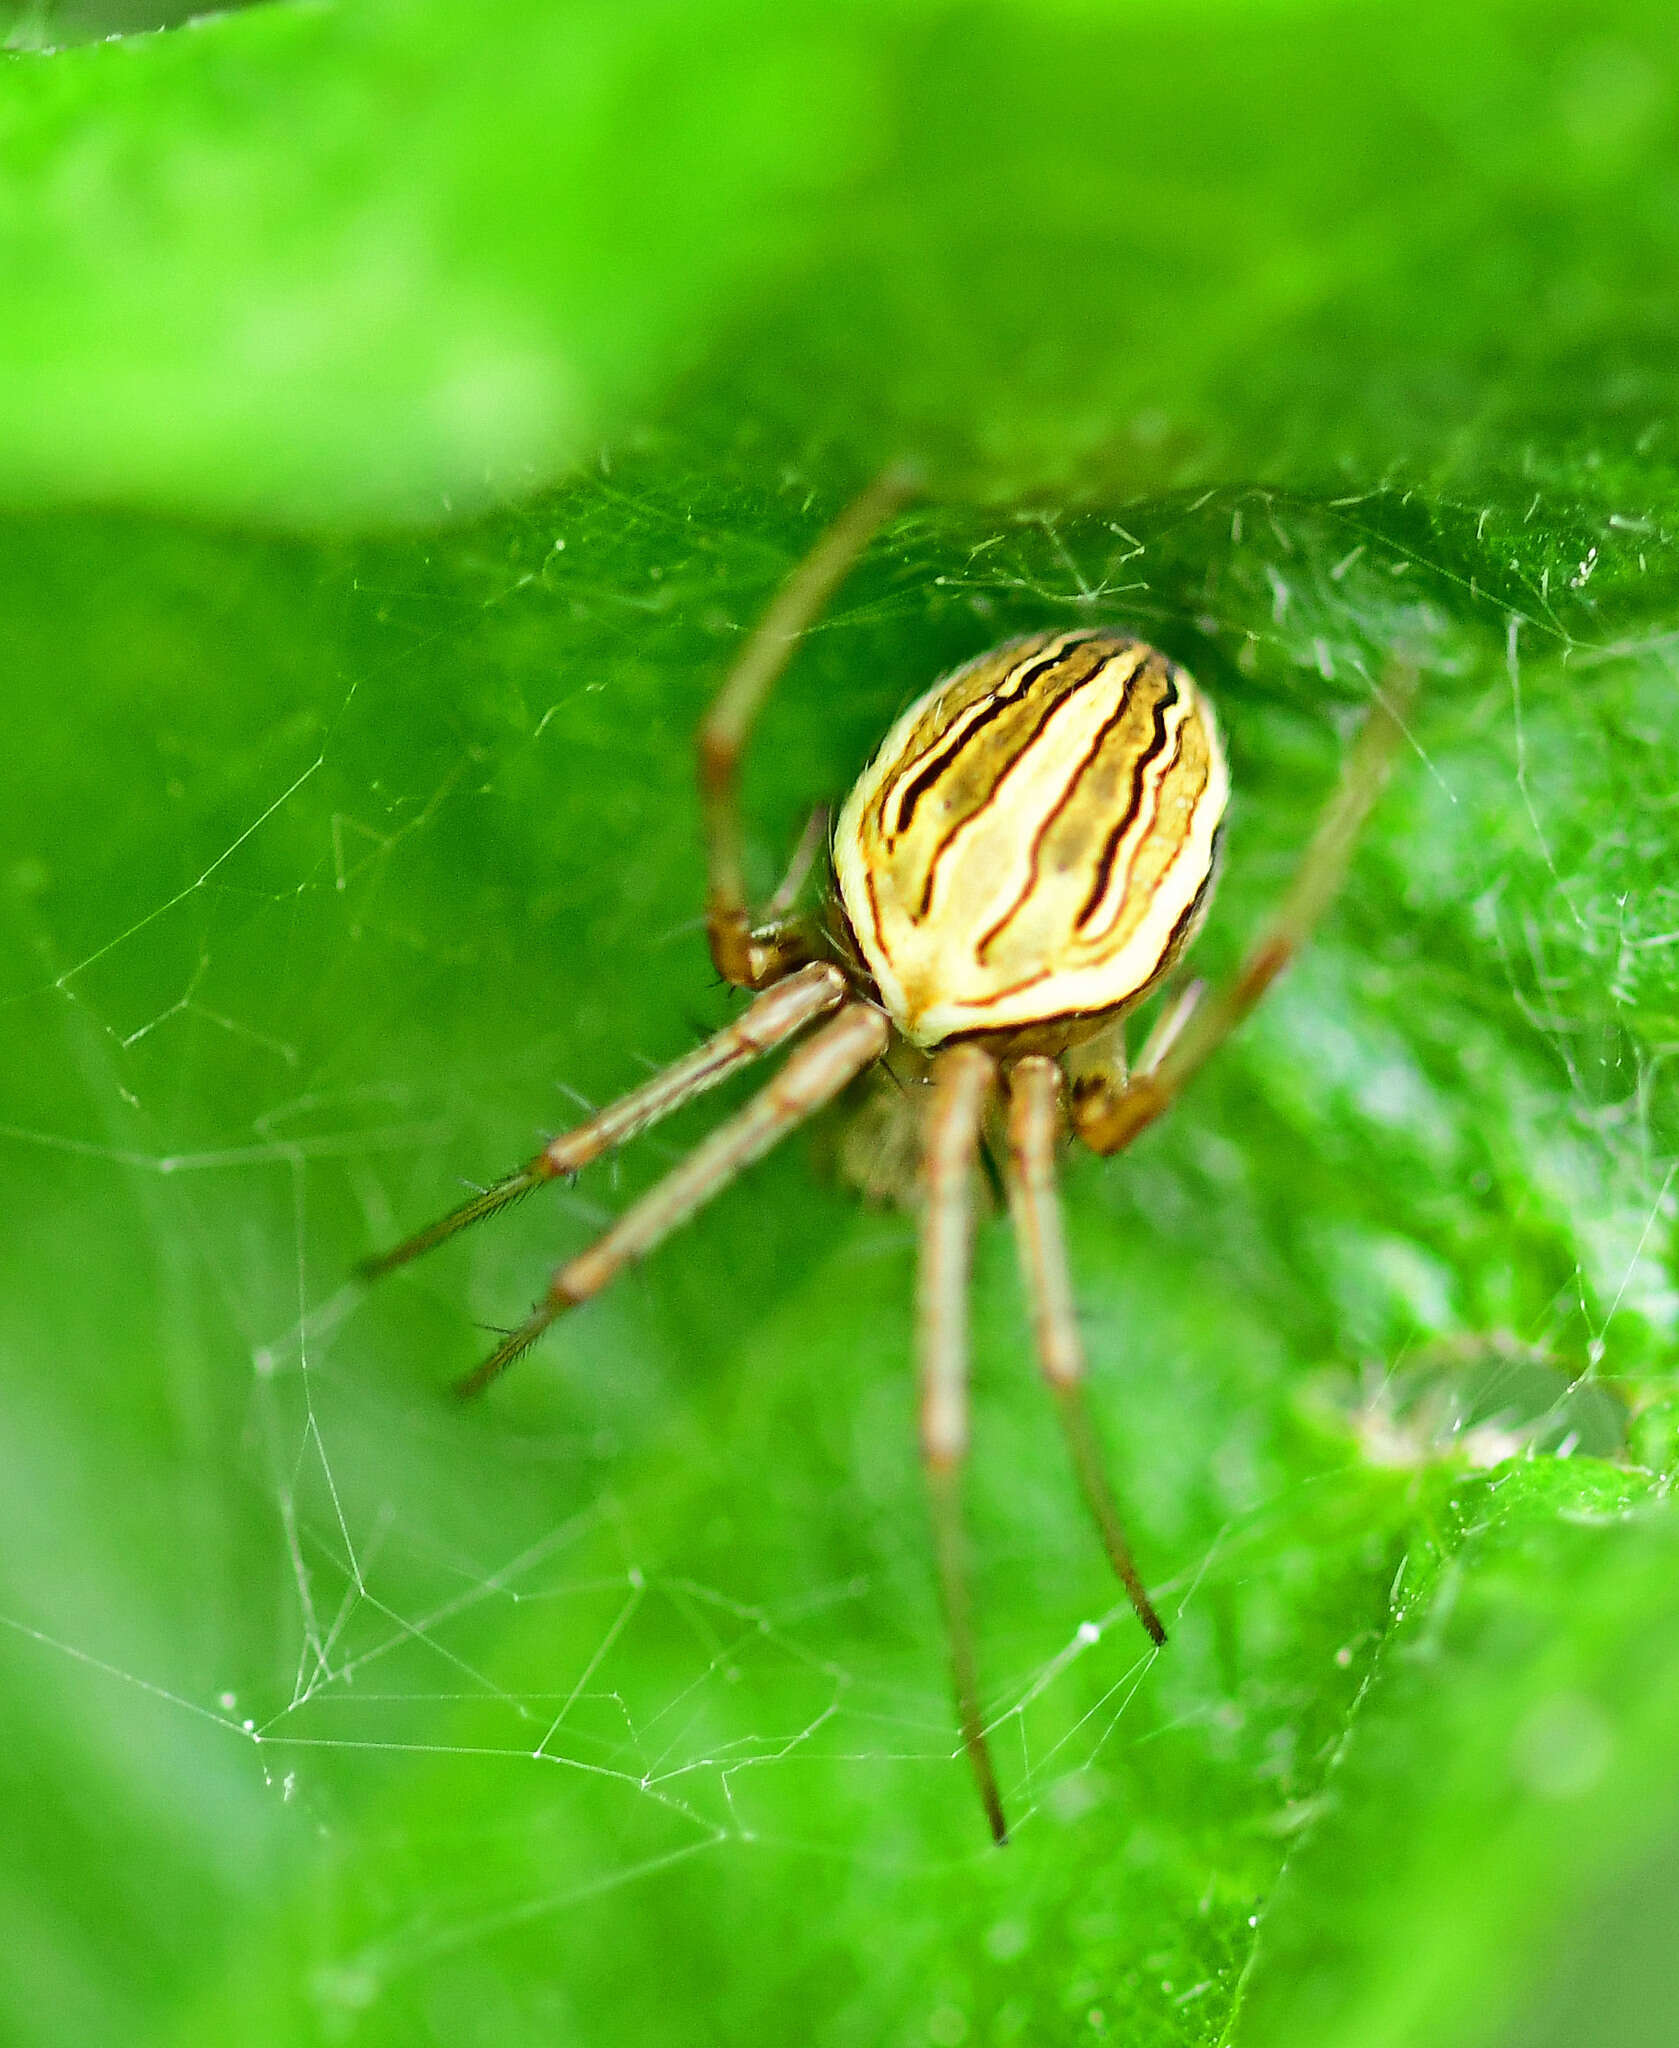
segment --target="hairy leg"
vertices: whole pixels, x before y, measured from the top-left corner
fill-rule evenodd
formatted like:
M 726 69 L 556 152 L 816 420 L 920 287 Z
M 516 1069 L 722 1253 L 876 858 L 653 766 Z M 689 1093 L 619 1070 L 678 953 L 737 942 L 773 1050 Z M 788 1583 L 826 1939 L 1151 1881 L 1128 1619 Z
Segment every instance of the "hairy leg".
M 955 1693 L 963 1739 L 994 1840 L 1006 1842 L 1007 1829 L 978 1700 L 965 1534 L 960 1505 L 961 1474 L 969 1442 L 968 1377 L 968 1294 L 974 1224 L 973 1189 L 982 1125 L 997 1080 L 994 1060 L 970 1044 L 939 1054 L 933 1063 L 932 1098 L 926 1124 L 916 1326 L 919 1359 L 921 1444 L 929 1491 L 937 1567 L 949 1635 Z
M 541 1336 L 560 1315 L 601 1291 L 629 1264 L 646 1255 L 799 1124 L 832 1099 L 884 1051 L 891 1030 L 883 1014 L 868 1003 L 850 1003 L 815 1036 L 798 1047 L 778 1074 L 735 1116 L 723 1124 L 634 1204 L 594 1244 L 555 1271 L 545 1294 L 525 1322 L 456 1387 L 466 1398 L 482 1391 Z
M 1343 883 L 1358 836 L 1385 783 L 1404 730 L 1405 713 L 1415 693 L 1415 674 L 1403 669 L 1389 675 L 1357 734 L 1340 776 L 1282 902 L 1231 983 L 1176 1017 L 1169 1043 L 1120 1085 L 1102 1085 L 1098 1075 L 1084 1075 L 1072 1103 L 1076 1135 L 1103 1155 L 1120 1151 L 1169 1107 L 1183 1087 L 1249 1013 L 1302 946 Z
M 1126 1539 L 1084 1398 L 1085 1356 L 1076 1321 L 1055 1181 L 1055 1148 L 1060 1119 L 1060 1079 L 1054 1060 L 1031 1056 L 1014 1066 L 1009 1081 L 1008 1139 L 1009 1147 L 1008 1195 L 1020 1266 L 1027 1290 L 1039 1363 L 1054 1397 L 1077 1477 L 1112 1565 L 1147 1633 L 1158 1646 L 1167 1634 L 1143 1586 Z
M 759 996 L 737 1020 L 581 1125 L 554 1138 L 529 1161 L 395 1247 L 362 1263 L 361 1276 L 374 1279 L 435 1248 L 464 1228 L 499 1212 L 553 1178 L 573 1173 L 659 1121 L 750 1062 L 766 1054 L 841 1001 L 847 984 L 834 966 L 814 964 L 791 975 Z
M 708 876 L 707 931 L 714 961 L 721 976 L 740 987 L 761 988 L 789 965 L 788 941 L 755 930 L 746 894 L 738 786 L 741 761 L 757 717 L 800 638 L 818 618 L 879 527 L 915 492 L 915 479 L 906 467 L 896 466 L 882 473 L 832 524 L 790 576 L 756 628 L 714 700 L 697 736 L 699 780 L 704 809 Z

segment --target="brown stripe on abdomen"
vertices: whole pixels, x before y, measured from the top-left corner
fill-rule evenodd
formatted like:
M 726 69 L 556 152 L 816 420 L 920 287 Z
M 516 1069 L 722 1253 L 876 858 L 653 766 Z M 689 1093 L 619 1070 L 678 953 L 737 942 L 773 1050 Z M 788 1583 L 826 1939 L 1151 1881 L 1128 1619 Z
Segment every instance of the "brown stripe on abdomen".
M 835 877 L 884 1007 L 911 1042 L 928 1048 L 956 1035 L 1121 1010 L 1133 1003 L 1188 941 L 1209 897 L 1212 842 L 1229 792 L 1216 718 L 1188 675 L 1131 635 L 1093 631 L 1014 640 L 941 680 L 902 714 L 844 806 L 834 836 Z
M 979 940 L 975 957 L 983 964 L 991 947 L 1026 906 L 1040 885 L 1042 848 L 1049 833 L 1067 812 L 1085 775 L 1095 765 L 1111 737 L 1132 708 L 1133 687 L 1146 659 L 1145 651 L 1132 650 L 1138 654 L 1121 685 L 1121 696 L 1071 773 L 1060 794 L 1034 832 L 1028 858 L 1028 873 L 1014 902 Z M 1114 658 L 1110 657 L 1087 681 L 1093 685 L 1105 675 Z
M 1031 657 L 1015 682 L 994 692 L 981 711 L 953 736 L 933 742 L 933 752 L 911 768 L 908 784 L 899 783 L 886 793 L 883 811 L 890 806 L 893 794 L 899 792 L 896 823 L 888 837 L 900 838 L 909 830 L 921 801 L 948 773 L 973 740 L 1003 714 L 1026 700 L 1046 677 L 1051 677 L 1068 662 L 1074 653 L 1099 637 L 1092 632 L 1076 636 L 1059 636 L 1055 651 L 1041 659 Z M 1088 676 L 1075 679 L 1069 690 L 1089 680 Z
M 1106 894 L 1119 848 L 1139 814 L 1148 767 L 1162 754 L 1166 744 L 1166 717 L 1180 701 L 1174 672 L 1169 666 L 1164 679 L 1165 687 L 1155 707 L 1153 729 L 1149 741 L 1138 757 L 1133 773 L 1131 793 L 1125 812 L 1108 834 L 1099 857 L 1091 889 L 1075 920 L 1075 930 L 1082 933 Z

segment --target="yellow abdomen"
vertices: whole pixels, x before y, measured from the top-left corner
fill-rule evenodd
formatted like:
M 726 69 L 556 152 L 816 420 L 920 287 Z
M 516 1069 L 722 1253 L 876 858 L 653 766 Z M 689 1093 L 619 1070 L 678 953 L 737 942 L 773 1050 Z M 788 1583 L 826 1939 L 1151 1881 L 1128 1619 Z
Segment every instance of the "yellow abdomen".
M 899 719 L 842 807 L 833 853 L 840 893 L 861 953 L 896 1024 L 913 1042 L 929 1047 L 965 1033 L 1018 1028 L 1121 1009 L 1145 993 L 1193 936 L 1210 895 L 1229 780 L 1214 714 L 1189 675 L 1147 644 L 1109 631 L 1077 630 L 1018 639 L 979 657 L 936 685 Z

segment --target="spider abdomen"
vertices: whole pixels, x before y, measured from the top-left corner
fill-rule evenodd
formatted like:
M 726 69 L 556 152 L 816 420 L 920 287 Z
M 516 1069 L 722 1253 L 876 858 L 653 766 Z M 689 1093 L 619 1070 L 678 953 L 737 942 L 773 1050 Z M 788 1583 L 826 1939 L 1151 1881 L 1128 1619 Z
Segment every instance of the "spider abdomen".
M 1144 642 L 1097 629 L 1018 639 L 977 658 L 934 686 L 899 719 L 845 802 L 835 832 L 835 874 L 855 939 L 890 1014 L 907 1037 L 925 1047 L 971 1032 L 1017 1029 L 1119 1009 L 1146 992 L 1192 936 L 1210 895 L 1229 780 L 1212 708 L 1186 673 Z

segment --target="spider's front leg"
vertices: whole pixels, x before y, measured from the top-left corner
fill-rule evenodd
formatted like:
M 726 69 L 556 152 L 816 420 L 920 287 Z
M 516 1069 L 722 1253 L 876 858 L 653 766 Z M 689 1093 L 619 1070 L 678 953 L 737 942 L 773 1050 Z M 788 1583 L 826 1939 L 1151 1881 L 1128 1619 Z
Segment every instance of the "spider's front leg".
M 1206 1000 L 1198 983 L 1165 1010 L 1134 1072 L 1126 1073 L 1122 1058 L 1104 1068 L 1097 1061 L 1080 1073 L 1072 1095 L 1072 1122 L 1077 1135 L 1098 1154 L 1119 1152 L 1171 1106 L 1184 1086 L 1249 1013 L 1300 949 L 1341 887 L 1360 831 L 1382 790 L 1405 730 L 1404 718 L 1417 686 L 1413 670 L 1391 672 L 1358 732 L 1339 779 L 1278 910 L 1248 954 L 1234 980 Z
M 509 1207 L 550 1180 L 574 1174 L 801 1032 L 807 1024 L 838 1006 L 847 990 L 843 976 L 830 964 L 812 963 L 762 992 L 743 1014 L 686 1055 L 581 1124 L 557 1135 L 528 1161 L 387 1251 L 361 1262 L 362 1278 L 375 1280 L 435 1248 L 465 1229 Z
M 1074 1470 L 1111 1564 L 1153 1644 L 1164 1645 L 1167 1632 L 1146 1591 L 1126 1539 L 1084 1396 L 1086 1360 L 1076 1318 L 1055 1177 L 1055 1150 L 1060 1127 L 1060 1078 L 1054 1060 L 1034 1055 L 1018 1061 L 1008 1078 L 1008 1200 L 1041 1370 L 1055 1400 Z
M 790 576 L 756 628 L 712 704 L 698 734 L 698 776 L 703 806 L 708 877 L 707 934 L 716 969 L 730 984 L 761 990 L 809 956 L 798 928 L 771 920 L 761 925 L 752 917 L 747 896 L 739 805 L 739 768 L 757 717 L 798 642 L 827 604 L 879 527 L 915 492 L 915 478 L 900 464 L 882 473 L 832 524 Z
M 965 1531 L 960 1504 L 961 1477 L 969 1443 L 968 1302 L 974 1228 L 974 1183 L 983 1123 L 998 1080 L 996 1062 L 982 1048 L 968 1043 L 937 1054 L 933 1064 L 931 1099 L 925 1126 L 916 1316 L 922 1456 L 928 1484 L 937 1565 L 949 1639 L 955 1693 L 963 1740 L 994 1839 L 1006 1843 L 1007 1829 L 978 1699 Z
M 815 1036 L 805 1040 L 771 1082 L 635 1202 L 594 1243 L 555 1270 L 545 1293 L 527 1318 L 455 1390 L 465 1398 L 479 1394 L 540 1337 L 563 1314 L 601 1292 L 630 1264 L 646 1256 L 786 1135 L 836 1097 L 886 1050 L 890 1028 L 883 1014 L 870 1003 L 854 1001 L 842 1007 Z

